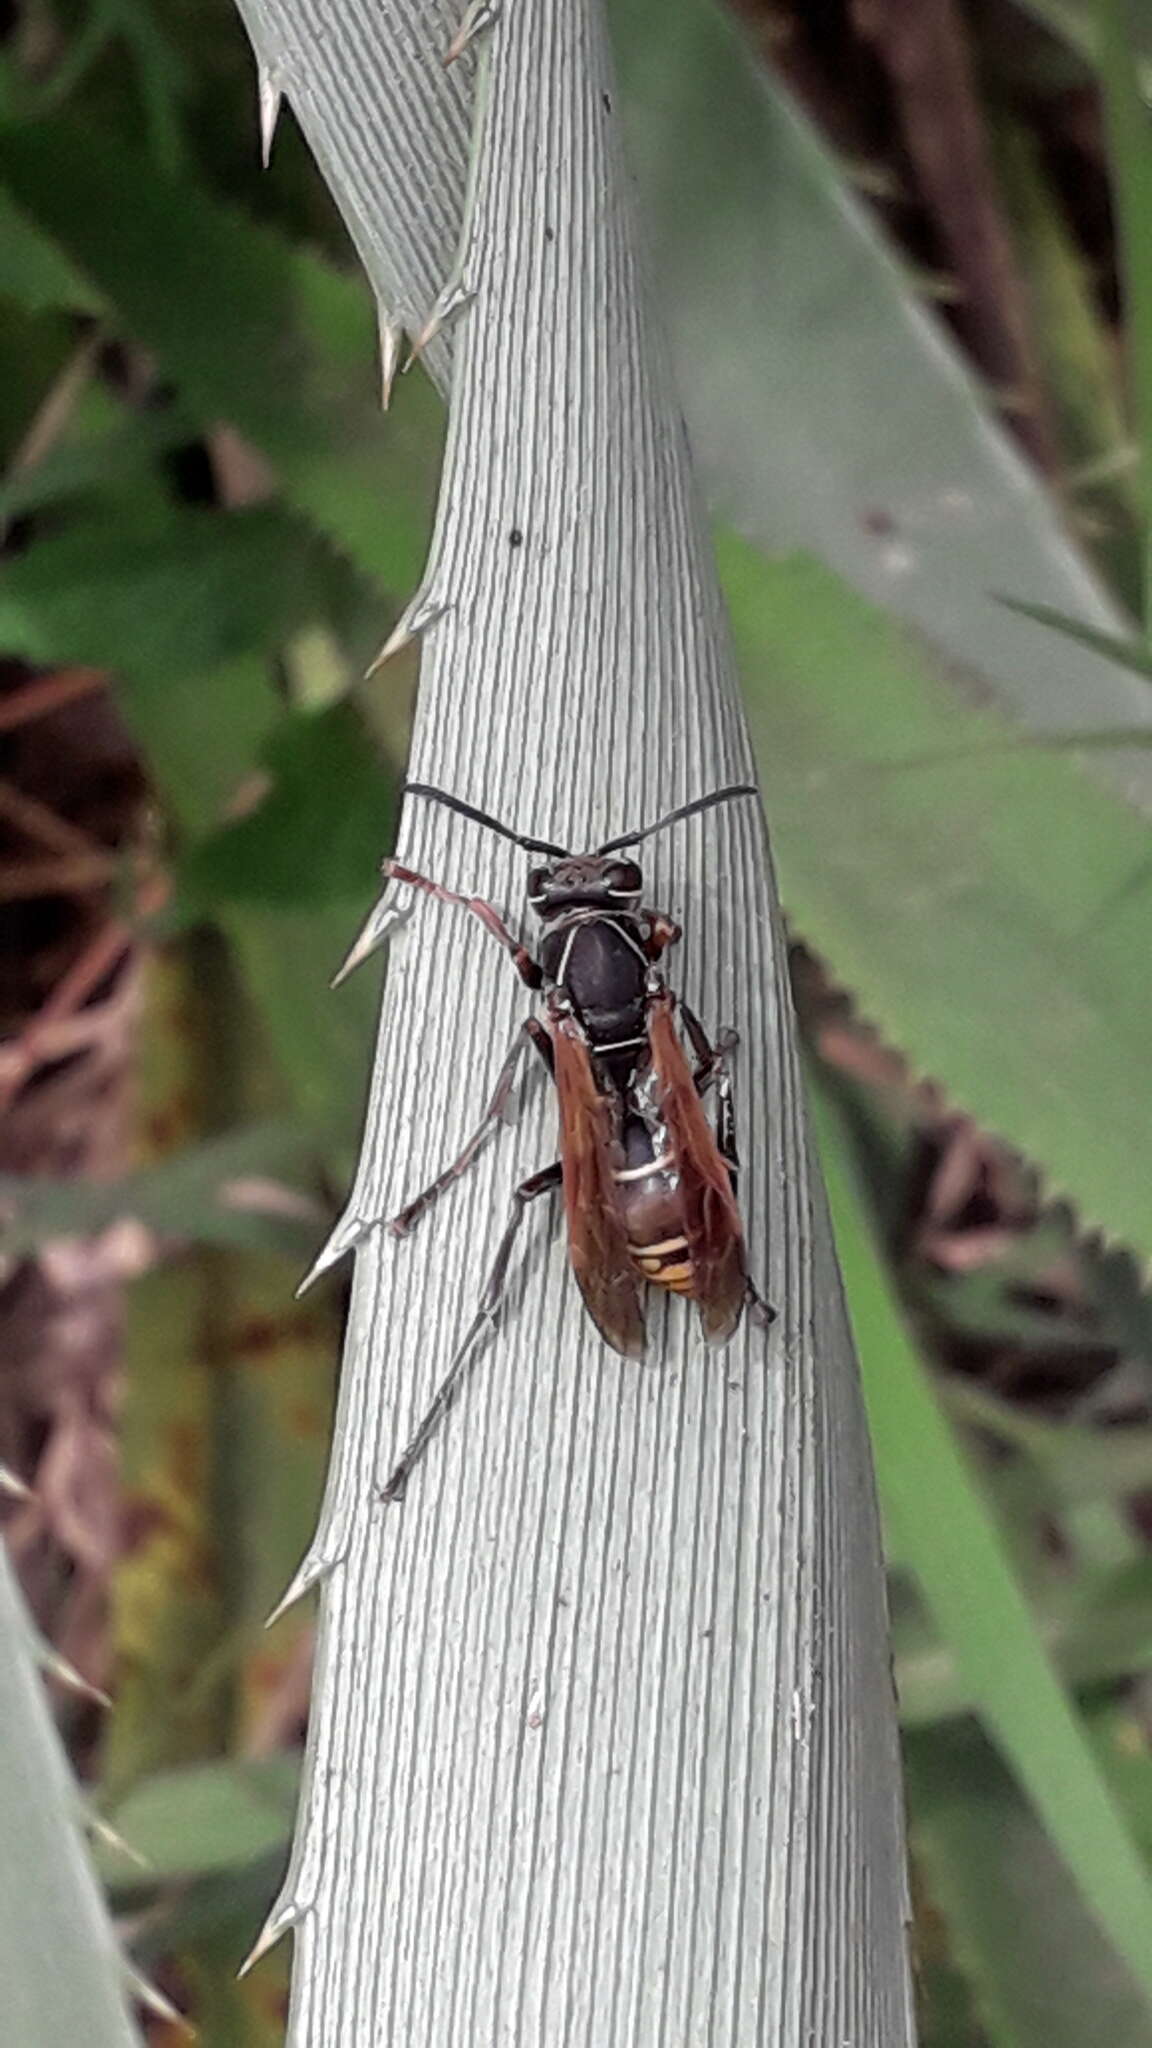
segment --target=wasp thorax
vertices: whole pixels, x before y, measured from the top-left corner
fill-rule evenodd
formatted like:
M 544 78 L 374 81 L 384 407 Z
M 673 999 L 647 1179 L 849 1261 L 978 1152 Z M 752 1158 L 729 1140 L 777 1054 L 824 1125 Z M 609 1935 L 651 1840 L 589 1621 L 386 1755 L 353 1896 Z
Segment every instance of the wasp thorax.
M 643 885 L 641 871 L 635 863 L 615 856 L 573 855 L 532 871 L 528 883 L 528 900 L 544 920 L 561 911 L 576 908 L 619 910 L 633 908 L 639 901 Z

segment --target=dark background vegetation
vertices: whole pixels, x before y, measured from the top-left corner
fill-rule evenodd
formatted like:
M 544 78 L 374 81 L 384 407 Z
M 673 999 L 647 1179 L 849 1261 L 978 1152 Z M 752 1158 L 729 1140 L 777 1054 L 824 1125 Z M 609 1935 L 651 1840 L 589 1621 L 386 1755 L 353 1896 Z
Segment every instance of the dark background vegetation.
M 6 1538 L 37 1624 L 63 1661 L 54 1700 L 76 1767 L 150 1871 L 109 1849 L 104 1870 L 135 1954 L 217 2048 L 279 2040 L 287 1975 L 280 1955 L 238 1987 L 232 1975 L 271 1898 L 287 1841 L 308 1692 L 309 1617 L 262 1626 L 305 1547 L 322 1483 L 342 1308 L 339 1280 L 296 1302 L 292 1289 L 351 1173 L 370 1052 L 379 971 L 326 988 L 374 894 L 405 750 L 416 665 L 403 653 L 366 683 L 363 670 L 418 576 L 437 481 L 442 411 L 418 368 L 378 413 L 373 313 L 333 209 L 289 120 L 260 171 L 252 60 L 228 0 L 7 0 L 0 71 L 0 1082 L 0 1462 L 32 1490 L 6 1508 Z M 1038 1173 L 860 1020 L 850 966 L 806 928 L 794 970 L 863 1350 L 898 1367 L 868 1374 L 890 1537 L 897 1679 L 905 1721 L 924 2048 L 1152 2043 L 1152 1994 L 1121 1962 L 1099 1919 L 1109 1848 L 1095 1796 L 1132 1850 L 1131 1926 L 1152 1900 L 1148 1661 L 1152 1637 L 1152 1334 L 1136 1256 L 1083 1229 L 1073 1184 L 1051 1199 Z M 902 253 L 909 288 L 949 327 L 1004 428 L 1053 494 L 1066 529 L 1134 620 L 1143 615 L 1146 541 L 1130 371 L 1141 344 L 1115 222 L 1117 190 L 1142 191 L 1105 121 L 1089 9 L 994 0 L 743 0 L 747 27 Z M 952 1514 L 974 1563 L 959 1586 L 931 1526 Z M 980 1672 L 1018 1673 L 1017 1711 L 984 1700 Z

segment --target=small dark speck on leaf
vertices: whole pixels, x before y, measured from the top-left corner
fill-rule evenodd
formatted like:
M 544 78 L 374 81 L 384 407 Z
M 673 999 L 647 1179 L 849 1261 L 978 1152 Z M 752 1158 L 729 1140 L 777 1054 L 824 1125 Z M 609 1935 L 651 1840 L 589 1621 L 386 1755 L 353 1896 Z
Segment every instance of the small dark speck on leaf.
M 602 96 L 602 101 L 605 111 L 611 112 L 612 108 L 612 103 L 610 95 L 605 92 Z
M 546 225 L 544 228 L 544 238 L 547 244 L 555 241 L 555 232 L 551 227 Z
M 517 528 L 512 528 L 508 537 L 510 547 L 515 548 L 519 548 L 523 543 L 523 534 L 521 530 Z
M 891 538 L 897 531 L 897 522 L 890 512 L 881 507 L 866 508 L 859 516 L 859 522 L 864 532 L 875 538 Z

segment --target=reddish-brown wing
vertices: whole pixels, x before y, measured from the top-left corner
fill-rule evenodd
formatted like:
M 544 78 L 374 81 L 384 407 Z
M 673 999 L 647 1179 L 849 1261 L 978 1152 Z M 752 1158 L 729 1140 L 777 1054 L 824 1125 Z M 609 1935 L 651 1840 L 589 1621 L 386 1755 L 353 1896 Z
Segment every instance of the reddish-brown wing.
M 747 1266 L 741 1219 L 731 1182 L 673 1022 L 673 998 L 666 989 L 651 999 L 648 1012 L 649 1040 L 658 1081 L 659 1097 L 679 1178 L 684 1228 L 693 1268 L 692 1294 L 699 1304 L 704 1335 L 710 1343 L 724 1343 L 737 1326 L 747 1295 Z
M 571 1263 L 590 1315 L 608 1343 L 624 1356 L 642 1357 L 645 1347 L 645 1328 L 640 1284 L 630 1261 L 626 1232 L 611 1171 L 621 1158 L 611 1103 L 598 1088 L 583 1032 L 571 1014 L 556 1013 L 546 1019 L 555 1052 L 555 1079 L 559 1100 L 564 1193 Z

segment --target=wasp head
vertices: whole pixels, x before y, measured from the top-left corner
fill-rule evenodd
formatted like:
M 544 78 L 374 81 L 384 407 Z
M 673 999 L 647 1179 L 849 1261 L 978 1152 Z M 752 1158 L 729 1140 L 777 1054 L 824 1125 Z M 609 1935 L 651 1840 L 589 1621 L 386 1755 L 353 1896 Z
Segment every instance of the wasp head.
M 528 900 L 541 919 L 547 921 L 564 911 L 576 908 L 626 910 L 634 908 L 639 902 L 643 886 L 641 871 L 635 862 L 613 855 L 570 855 L 532 871 L 528 883 Z

